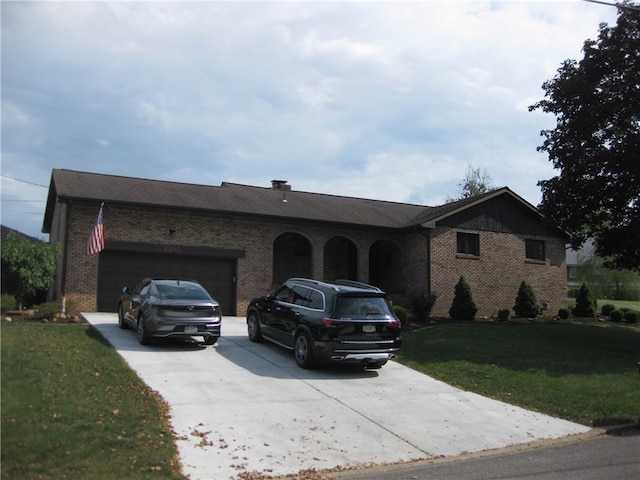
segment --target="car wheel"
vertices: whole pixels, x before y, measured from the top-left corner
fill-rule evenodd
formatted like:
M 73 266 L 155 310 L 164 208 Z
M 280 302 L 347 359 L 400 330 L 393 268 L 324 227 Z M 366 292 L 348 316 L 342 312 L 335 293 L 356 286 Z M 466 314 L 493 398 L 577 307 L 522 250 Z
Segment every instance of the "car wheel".
M 294 353 L 297 364 L 301 367 L 307 369 L 313 368 L 315 365 L 315 359 L 313 351 L 313 344 L 306 332 L 301 332 L 296 335 L 294 345 Z
M 219 337 L 213 336 L 207 336 L 209 337 L 204 337 L 203 343 L 206 345 L 213 345 L 217 342 L 218 338 Z
M 247 320 L 248 338 L 249 336 L 250 341 L 258 343 L 263 341 L 263 337 L 260 330 L 260 326 L 259 317 L 257 312 L 253 311 L 249 313 Z
M 142 345 L 148 345 L 150 342 L 150 338 L 146 331 L 144 320 L 142 316 L 141 315 L 138 319 L 137 324 L 137 334 L 138 342 Z
M 128 329 L 128 324 L 127 324 L 125 319 L 124 318 L 124 312 L 122 303 L 121 302 L 118 306 L 118 324 L 120 329 Z

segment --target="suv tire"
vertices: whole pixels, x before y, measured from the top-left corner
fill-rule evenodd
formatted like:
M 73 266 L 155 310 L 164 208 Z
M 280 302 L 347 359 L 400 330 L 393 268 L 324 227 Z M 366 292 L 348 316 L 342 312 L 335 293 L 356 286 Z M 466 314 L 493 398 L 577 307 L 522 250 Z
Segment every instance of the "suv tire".
M 301 332 L 296 335 L 294 343 L 294 352 L 296 363 L 301 367 L 307 369 L 314 368 L 316 363 L 313 348 L 313 343 L 306 332 Z
M 259 314 L 255 311 L 251 311 L 247 319 L 247 324 L 248 336 L 251 342 L 259 343 L 263 341 L 263 337 L 261 333 L 260 328 Z

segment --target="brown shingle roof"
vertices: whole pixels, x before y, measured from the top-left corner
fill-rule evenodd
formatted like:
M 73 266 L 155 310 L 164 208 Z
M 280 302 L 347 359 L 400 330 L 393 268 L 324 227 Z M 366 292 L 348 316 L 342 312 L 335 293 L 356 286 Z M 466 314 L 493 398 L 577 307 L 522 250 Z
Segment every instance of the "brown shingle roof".
M 291 220 L 296 219 L 339 224 L 396 229 L 404 229 L 418 226 L 433 228 L 438 221 L 465 209 L 499 196 L 506 196 L 525 206 L 534 214 L 540 216 L 536 208 L 505 187 L 484 194 L 435 207 L 386 201 L 305 192 L 244 185 L 224 182 L 219 186 L 202 185 L 82 172 L 62 169 L 53 169 L 43 227 L 43 233 L 49 233 L 56 201 L 66 202 L 72 200 L 111 204 L 149 206 L 160 208 L 189 210 L 236 215 L 250 215 Z
M 58 169 L 53 169 L 43 228 L 46 233 L 50 231 L 51 219 L 56 201 L 80 200 L 110 203 L 185 209 L 242 215 L 252 215 L 286 219 L 300 219 L 324 222 L 398 229 L 405 228 L 415 224 L 414 220 L 429 211 L 432 207 L 410 204 L 304 192 L 292 190 L 286 191 L 286 202 L 283 202 L 285 191 L 271 188 L 250 186 L 223 182 L 221 186 L 210 186 L 91 173 Z

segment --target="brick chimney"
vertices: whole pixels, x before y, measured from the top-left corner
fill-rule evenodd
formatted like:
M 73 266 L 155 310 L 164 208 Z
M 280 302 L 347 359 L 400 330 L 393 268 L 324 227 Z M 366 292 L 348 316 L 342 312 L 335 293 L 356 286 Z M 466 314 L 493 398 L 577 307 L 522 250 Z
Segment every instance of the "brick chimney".
M 271 181 L 272 185 L 272 189 L 290 191 L 292 186 L 287 184 L 287 180 L 273 180 Z

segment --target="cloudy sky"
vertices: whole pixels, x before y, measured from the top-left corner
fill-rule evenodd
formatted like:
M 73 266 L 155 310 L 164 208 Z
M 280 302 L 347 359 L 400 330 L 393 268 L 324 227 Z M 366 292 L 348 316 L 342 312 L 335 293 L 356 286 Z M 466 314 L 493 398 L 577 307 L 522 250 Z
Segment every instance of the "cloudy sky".
M 230 182 L 269 187 L 272 179 L 287 179 L 295 190 L 431 205 L 437 205 L 457 194 L 468 166 L 486 171 L 495 187 L 507 186 L 536 206 L 541 199 L 537 182 L 555 174 L 545 155 L 536 151 L 542 129 L 554 127 L 555 117 L 526 108 L 543 97 L 542 82 L 552 78 L 565 58 L 581 59 L 583 41 L 596 38 L 600 22 L 615 24 L 616 8 L 579 0 L 543 1 L 441 1 L 402 2 L 320 1 L 138 2 L 1 2 L 2 68 L 2 224 L 40 238 L 51 169 L 58 168 L 212 185 Z

